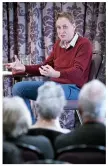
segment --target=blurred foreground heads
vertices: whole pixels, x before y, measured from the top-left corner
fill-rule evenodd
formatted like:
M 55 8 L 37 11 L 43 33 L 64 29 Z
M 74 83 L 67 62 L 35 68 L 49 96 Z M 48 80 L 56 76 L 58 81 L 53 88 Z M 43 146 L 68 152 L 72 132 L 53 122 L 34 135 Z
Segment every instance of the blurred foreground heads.
M 31 125 L 32 123 L 30 114 L 28 109 L 22 98 L 16 96 L 14 97 L 10 97 L 12 98 L 5 97 L 3 100 L 3 133 L 5 137 L 17 137 L 25 133 L 27 133 L 28 129 Z
M 97 80 L 92 80 L 84 85 L 80 91 L 78 103 L 79 105 L 78 109 L 80 113 L 82 121 L 82 125 L 77 128 L 72 132 L 69 133 L 65 135 L 58 136 L 55 143 L 56 149 L 63 148 L 70 145 L 79 145 L 83 144 L 88 145 L 93 145 L 106 146 L 106 128 L 105 123 L 106 105 L 106 88 L 104 84 L 101 81 Z
M 38 114 L 38 118 L 36 124 L 33 126 L 36 127 L 47 128 L 61 132 L 65 133 L 70 131 L 67 129 L 65 129 L 61 128 L 59 121 L 59 118 L 61 114 L 64 109 L 64 107 L 66 103 L 65 95 L 63 90 L 61 86 L 61 85 L 51 81 L 47 81 L 49 82 L 45 82 L 42 86 L 38 88 L 38 94 L 36 102 L 36 113 Z
M 64 107 L 66 103 L 66 101 L 63 89 L 62 89 L 61 85 L 57 84 L 53 82 L 49 81 L 50 82 L 43 83 L 45 84 L 40 87 L 39 86 L 38 92 L 38 96 L 36 102 L 37 107 L 39 114 L 43 117 L 47 119 L 54 119 L 59 116 L 60 116 L 61 112 L 62 112 Z
M 83 86 L 80 92 L 79 97 L 79 111 L 80 111 L 83 122 L 90 121 L 95 121 L 103 123 L 105 123 L 106 107 L 106 88 L 104 84 L 98 80 L 93 80 Z

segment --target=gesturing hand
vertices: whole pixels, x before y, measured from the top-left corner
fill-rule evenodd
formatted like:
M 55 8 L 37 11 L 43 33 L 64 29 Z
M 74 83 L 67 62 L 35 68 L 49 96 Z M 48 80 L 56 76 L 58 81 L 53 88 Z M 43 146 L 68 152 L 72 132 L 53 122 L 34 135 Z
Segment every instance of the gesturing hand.
M 19 71 L 24 72 L 25 70 L 25 66 L 22 64 L 21 63 L 17 57 L 15 54 L 15 62 L 11 63 L 8 63 L 4 65 L 9 69 L 13 69 L 11 70 L 16 72 Z
M 60 76 L 60 72 L 55 70 L 49 65 L 44 65 L 46 66 L 41 66 L 41 68 L 39 68 L 39 70 L 42 76 L 43 75 L 49 77 L 53 77 L 58 78 Z

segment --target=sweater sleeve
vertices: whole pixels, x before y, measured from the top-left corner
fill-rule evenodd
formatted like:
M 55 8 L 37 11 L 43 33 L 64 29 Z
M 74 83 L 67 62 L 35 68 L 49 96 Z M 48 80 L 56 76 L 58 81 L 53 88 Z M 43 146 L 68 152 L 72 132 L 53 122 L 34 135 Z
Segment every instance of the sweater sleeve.
M 37 76 L 41 76 L 41 75 L 39 71 L 39 66 L 40 68 L 42 64 L 38 65 L 25 65 L 25 71 L 28 75 L 29 74 Z
M 54 57 L 54 48 L 53 46 L 53 50 L 46 60 L 42 63 L 38 65 L 25 65 L 25 69 L 26 67 L 25 71 L 26 73 L 31 74 L 37 76 L 41 76 L 40 72 L 39 71 L 39 67 L 43 66 L 41 65 L 46 65 L 47 64 L 53 67 L 54 67 L 53 61 Z
M 81 44 L 78 49 L 74 61 L 72 68 L 64 70 L 60 72 L 60 78 L 70 79 L 74 84 L 78 84 L 83 78 L 84 71 L 85 72 L 88 68 L 89 65 L 90 67 L 92 56 L 92 47 L 90 42 L 89 41 L 85 41 L 87 42 Z

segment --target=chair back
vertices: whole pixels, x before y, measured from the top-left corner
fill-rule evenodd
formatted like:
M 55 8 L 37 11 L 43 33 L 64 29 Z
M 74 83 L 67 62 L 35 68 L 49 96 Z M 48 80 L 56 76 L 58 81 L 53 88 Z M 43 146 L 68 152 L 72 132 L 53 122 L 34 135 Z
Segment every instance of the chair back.
M 51 142 L 53 147 L 54 147 L 55 140 L 58 135 L 63 134 L 61 132 L 49 129 L 43 128 L 31 128 L 33 129 L 29 129 L 27 134 L 30 135 L 34 135 L 32 136 L 36 135 L 35 136 L 39 135 L 43 135 L 48 138 Z
M 23 160 L 21 153 L 19 149 L 16 145 L 12 143 L 7 141 L 3 141 L 3 164 L 20 164 L 24 161 Z
M 75 164 L 105 164 L 106 162 L 106 148 L 103 146 L 96 146 L 92 145 L 94 146 L 86 145 L 74 145 L 72 146 L 68 146 L 64 148 L 58 150 L 56 156 L 56 160 L 64 161 L 67 162 Z
M 44 160 L 37 160 L 25 162 L 24 164 L 68 164 L 70 163 L 62 161 L 50 159 L 46 159 Z
M 99 71 L 102 61 L 102 56 L 98 53 L 93 53 L 91 64 L 90 69 L 90 71 L 89 75 L 88 82 L 96 78 L 97 78 Z M 76 123 L 75 121 L 75 126 L 80 126 L 78 125 L 82 124 L 82 120 L 78 110 L 78 100 L 67 100 L 67 104 L 65 105 L 64 110 L 77 110 L 77 117 L 76 114 L 74 115 L 76 116 L 75 119 Z
M 20 149 L 22 156 L 22 157 L 24 161 L 25 162 L 35 160 L 45 159 L 44 155 L 41 151 L 40 149 L 35 146 L 29 144 L 23 143 L 15 143 L 18 148 Z
M 93 79 L 97 78 L 98 73 L 102 62 L 102 56 L 98 53 L 93 53 L 91 64 L 90 69 L 89 77 L 88 81 L 92 80 Z

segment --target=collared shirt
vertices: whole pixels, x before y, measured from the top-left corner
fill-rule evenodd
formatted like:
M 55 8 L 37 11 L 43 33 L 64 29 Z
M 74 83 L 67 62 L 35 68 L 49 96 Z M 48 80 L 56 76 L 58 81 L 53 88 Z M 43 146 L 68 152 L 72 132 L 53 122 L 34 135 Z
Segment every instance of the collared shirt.
M 77 33 L 76 33 L 71 41 L 70 43 L 69 41 L 68 45 L 66 42 L 62 41 L 60 43 L 60 47 L 67 49 L 71 46 L 74 47 L 77 41 L 79 36 L 78 35 Z

